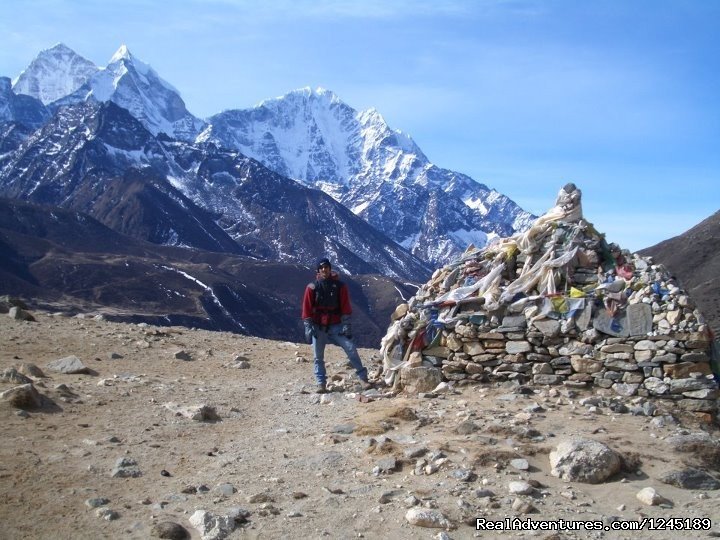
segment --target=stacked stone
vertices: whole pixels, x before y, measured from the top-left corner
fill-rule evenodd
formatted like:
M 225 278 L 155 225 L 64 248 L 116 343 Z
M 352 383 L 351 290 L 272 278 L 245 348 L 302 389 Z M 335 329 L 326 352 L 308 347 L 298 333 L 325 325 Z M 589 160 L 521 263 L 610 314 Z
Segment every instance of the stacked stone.
M 574 388 L 600 388 L 624 397 L 640 396 L 672 402 L 684 411 L 716 414 L 719 394 L 711 369 L 711 338 L 706 324 L 690 298 L 661 265 L 608 244 L 587 222 L 580 220 L 573 223 L 558 222 L 541 230 L 526 249 L 517 249 L 521 242 L 497 243 L 483 250 L 470 252 L 454 263 L 438 270 L 409 303 L 408 311 L 398 323 L 408 331 L 408 341 L 427 328 L 439 328 L 440 336 L 422 350 L 423 360 L 439 368 L 446 379 L 460 383 L 496 380 L 511 380 L 538 385 L 562 385 Z M 566 254 L 572 259 L 551 274 L 553 293 L 548 295 L 546 282 L 505 302 L 497 300 L 511 284 L 523 276 L 523 265 L 550 251 L 554 259 Z M 443 301 L 455 289 L 471 286 L 492 272 L 500 261 L 504 264 L 499 285 L 494 293 Z M 567 312 L 542 312 L 552 299 L 571 299 L 573 309 Z

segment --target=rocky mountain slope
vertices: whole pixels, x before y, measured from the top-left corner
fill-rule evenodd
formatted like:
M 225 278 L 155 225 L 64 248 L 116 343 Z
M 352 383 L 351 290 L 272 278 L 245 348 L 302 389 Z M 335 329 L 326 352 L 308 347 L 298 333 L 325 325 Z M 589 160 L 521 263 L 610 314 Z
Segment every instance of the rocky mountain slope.
M 720 211 L 717 212 L 683 234 L 642 250 L 641 254 L 652 256 L 654 260 L 666 266 L 688 290 L 712 326 L 716 336 L 720 336 Z
M 76 91 L 101 69 L 62 43 L 59 43 L 49 49 L 41 51 L 25 70 L 13 81 L 13 87 L 16 93 L 31 96 L 48 105 Z
M 55 207 L 44 207 L 12 200 L 0 199 L 0 293 L 22 297 L 32 305 L 55 310 L 82 310 L 102 315 L 108 319 L 224 330 L 270 338 L 302 339 L 300 320 L 300 305 L 305 285 L 314 278 L 314 272 L 303 266 L 260 261 L 242 256 L 150 244 L 115 232 L 84 214 Z M 363 346 L 377 346 L 391 312 L 403 297 L 409 297 L 415 289 L 376 274 L 353 277 L 342 276 L 350 288 L 353 301 L 356 341 Z
M 255 109 L 226 111 L 208 119 L 209 124 L 189 114 L 178 92 L 149 66 L 138 59 L 123 45 L 104 68 L 87 66 L 87 62 L 61 44 L 41 53 L 16 82 L 15 91 L 48 100 L 69 88 L 77 88 L 48 104 L 53 112 L 62 106 L 90 101 L 111 101 L 128 110 L 154 135 L 162 134 L 186 142 L 192 141 L 204 128 L 197 141 L 210 141 L 258 160 L 277 173 L 325 191 L 380 231 L 427 263 L 434 265 L 462 252 L 469 243 L 483 246 L 489 235 L 508 234 L 526 227 L 532 217 L 504 195 L 461 174 L 434 166 L 407 135 L 389 128 L 377 110 L 355 111 L 330 92 L 303 90 L 292 92 L 282 98 L 266 101 Z
M 533 217 L 505 196 L 462 174 L 435 166 L 407 134 L 391 129 L 377 110 L 356 111 L 329 90 L 306 88 L 260 104 L 253 109 L 225 111 L 208 119 L 209 126 L 199 137 L 240 151 L 260 161 L 278 173 L 323 190 L 426 262 L 437 265 L 462 252 L 468 244 L 485 245 L 488 236 L 508 235 L 527 226 Z
M 273 173 L 255 161 L 209 143 L 192 144 L 153 135 L 126 110 L 112 103 L 87 102 L 60 109 L 53 119 L 21 144 L 17 149 L 0 157 L 0 195 L 44 204 L 59 205 L 89 214 L 114 230 L 151 242 L 232 253 L 243 253 L 259 259 L 308 265 L 324 255 L 332 257 L 343 271 L 355 274 L 378 273 L 414 281 L 424 279 L 430 272 L 424 264 L 328 196 Z

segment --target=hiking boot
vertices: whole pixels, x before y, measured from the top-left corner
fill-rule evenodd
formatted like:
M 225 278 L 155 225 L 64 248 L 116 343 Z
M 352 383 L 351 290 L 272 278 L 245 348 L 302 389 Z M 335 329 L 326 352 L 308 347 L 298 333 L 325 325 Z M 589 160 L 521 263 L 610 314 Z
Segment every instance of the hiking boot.
M 367 381 L 361 380 L 360 383 L 360 385 L 363 391 L 368 390 L 374 388 L 374 385 L 371 383 Z
M 321 383 L 317 383 L 316 389 L 316 393 L 319 394 L 323 394 L 327 393 L 327 389 L 326 384 L 325 382 Z

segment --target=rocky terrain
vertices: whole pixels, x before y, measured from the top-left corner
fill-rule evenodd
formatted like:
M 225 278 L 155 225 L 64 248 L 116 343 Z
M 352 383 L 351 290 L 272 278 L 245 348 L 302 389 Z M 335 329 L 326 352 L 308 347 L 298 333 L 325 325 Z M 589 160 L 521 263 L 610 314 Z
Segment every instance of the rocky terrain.
M 720 440 L 715 422 L 701 423 L 669 402 L 652 410 L 638 406 L 640 397 L 609 397 L 600 390 L 544 386 L 531 387 L 512 381 L 442 383 L 434 392 L 392 394 L 383 386 L 359 394 L 339 349 L 328 349 L 333 393 L 314 395 L 310 346 L 210 331 L 109 322 L 99 317 L 33 312 L 33 320 L 18 320 L 19 310 L 0 316 L 0 410 L 4 431 L 0 454 L 1 538 L 350 538 L 494 538 L 504 536 L 542 538 L 703 538 L 720 536 L 717 514 L 720 470 Z M 475 531 L 475 519 L 500 520 L 517 518 L 527 526 L 549 520 L 598 523 L 598 531 Z M 377 350 L 361 349 L 361 357 L 376 378 L 381 364 Z M 646 519 L 644 531 L 612 532 L 611 527 L 630 528 Z M 676 528 L 711 526 L 705 531 L 667 530 L 668 522 Z M 579 438 L 587 441 L 584 449 L 566 444 Z
M 702 311 L 716 335 L 720 335 L 720 210 L 684 233 L 680 235 L 640 251 L 644 255 L 650 255 L 655 260 L 665 265 L 686 288 Z

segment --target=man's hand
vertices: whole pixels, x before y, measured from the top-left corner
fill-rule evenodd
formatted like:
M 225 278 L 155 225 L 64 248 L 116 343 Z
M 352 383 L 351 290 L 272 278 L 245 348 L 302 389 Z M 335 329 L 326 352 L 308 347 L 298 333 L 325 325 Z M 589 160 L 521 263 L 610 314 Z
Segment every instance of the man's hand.
M 313 337 L 317 337 L 317 334 L 315 326 L 311 319 L 305 319 L 304 321 L 305 335 L 305 339 L 308 344 L 312 343 Z
M 352 338 L 352 331 L 350 322 L 347 322 L 342 325 L 342 328 L 340 334 L 345 336 L 350 339 Z

